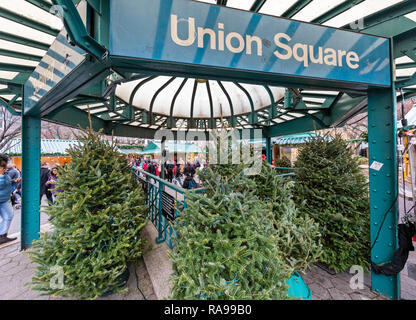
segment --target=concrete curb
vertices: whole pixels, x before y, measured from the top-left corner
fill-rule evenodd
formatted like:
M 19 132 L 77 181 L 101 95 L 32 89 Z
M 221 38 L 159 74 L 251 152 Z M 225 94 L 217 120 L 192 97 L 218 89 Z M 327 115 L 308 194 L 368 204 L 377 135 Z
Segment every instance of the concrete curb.
M 143 256 L 143 259 L 153 287 L 154 292 L 158 300 L 165 299 L 169 297 L 172 284 L 168 281 L 173 272 L 172 263 L 168 255 L 170 250 L 166 243 L 157 244 L 155 240 L 158 234 L 153 224 L 149 221 L 143 231 L 143 235 L 149 242 L 152 246 L 152 250 L 147 253 Z

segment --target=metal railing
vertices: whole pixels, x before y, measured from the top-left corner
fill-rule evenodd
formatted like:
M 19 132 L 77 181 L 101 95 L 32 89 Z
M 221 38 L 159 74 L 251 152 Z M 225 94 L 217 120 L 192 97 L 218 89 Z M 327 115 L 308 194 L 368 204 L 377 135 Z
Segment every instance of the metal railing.
M 157 243 L 166 242 L 170 249 L 174 248 L 177 237 L 177 233 L 175 231 L 176 218 L 181 214 L 186 207 L 185 191 L 200 193 L 205 191 L 205 188 L 200 188 L 187 190 L 175 184 L 169 182 L 159 177 L 149 173 L 139 168 L 134 168 L 133 172 L 138 182 L 141 183 L 145 196 L 146 204 L 148 208 L 149 217 L 158 232 Z
M 284 177 L 292 177 L 292 179 L 295 175 L 294 168 L 288 167 L 274 167 L 274 168 L 277 172 L 282 171 L 286 173 L 279 174 L 279 176 Z
M 173 250 L 175 243 L 178 238 L 175 229 L 176 219 L 183 211 L 186 207 L 186 191 L 200 193 L 205 192 L 207 188 L 200 188 L 188 190 L 167 181 L 159 177 L 149 173 L 140 168 L 133 168 L 133 173 L 136 177 L 136 181 L 140 183 L 145 194 L 145 199 L 148 210 L 149 217 L 156 229 L 158 233 L 156 240 L 157 244 L 165 241 L 169 248 Z M 279 174 L 279 176 L 289 178 L 294 176 L 295 172 L 287 172 L 289 173 Z M 275 169 L 293 171 L 293 168 L 276 167 Z

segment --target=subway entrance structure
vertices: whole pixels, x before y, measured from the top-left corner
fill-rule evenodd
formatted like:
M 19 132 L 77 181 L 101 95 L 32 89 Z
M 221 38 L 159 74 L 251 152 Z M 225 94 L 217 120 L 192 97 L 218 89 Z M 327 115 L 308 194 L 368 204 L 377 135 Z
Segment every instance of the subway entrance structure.
M 14 0 L 0 4 L 0 22 L 11 27 L 0 31 L 0 55 L 10 59 L 0 61 L 0 103 L 13 113 L 22 117 L 23 167 L 23 196 L 21 238 L 21 249 L 28 248 L 39 235 L 40 135 L 41 119 L 72 126 L 87 127 L 90 109 L 94 130 L 103 129 L 105 134 L 147 138 L 154 138 L 156 131 L 162 128 L 171 129 L 176 136 L 184 132 L 207 136 L 208 132 L 224 123 L 238 129 L 261 129 L 267 145 L 267 159 L 271 160 L 271 137 L 339 126 L 358 113 L 368 111 L 370 164 L 376 164 L 369 172 L 370 185 L 371 259 L 377 264 L 390 261 L 397 246 L 398 205 L 396 145 L 396 100 L 416 95 L 416 1 L 330 0 L 293 0 L 276 2 L 271 0 L 210 0 L 202 1 L 180 0 L 90 0 L 86 1 L 70 0 Z M 400 298 L 400 277 L 372 274 L 372 288 L 391 299 Z M 46 20 L 63 18 L 64 28 L 52 27 Z M 366 12 L 361 20 L 355 21 L 358 12 Z M 36 11 L 38 20 L 26 13 L 31 10 Z

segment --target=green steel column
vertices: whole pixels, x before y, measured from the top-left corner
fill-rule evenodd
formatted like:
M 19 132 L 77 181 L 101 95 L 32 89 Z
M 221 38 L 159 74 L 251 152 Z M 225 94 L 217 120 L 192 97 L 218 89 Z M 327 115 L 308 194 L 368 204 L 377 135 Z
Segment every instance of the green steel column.
M 25 249 L 31 246 L 33 240 L 39 239 L 40 223 L 40 158 L 41 152 L 40 147 L 41 119 L 38 117 L 22 116 L 22 197 L 21 220 L 21 250 Z
M 375 244 L 371 251 L 371 258 L 374 263 L 379 264 L 391 261 L 394 253 L 398 245 L 397 236 L 397 217 L 398 213 L 397 198 L 397 171 L 396 167 L 397 163 L 396 154 L 396 100 L 394 84 L 391 88 L 383 89 L 373 89 L 368 92 L 368 117 L 369 151 L 369 161 L 370 167 L 375 161 L 383 165 L 380 169 L 369 169 L 370 215 L 371 245 Z M 400 299 L 400 281 L 399 275 L 391 276 L 387 276 L 371 273 L 372 289 L 391 299 Z
M 162 211 L 163 201 L 162 195 L 163 191 L 163 185 L 160 180 L 158 183 L 159 192 L 158 207 L 157 205 L 158 214 L 158 218 L 157 216 L 158 222 L 158 235 L 155 241 L 159 244 L 160 243 L 164 241 L 165 241 L 165 236 L 164 229 L 166 232 L 166 220 L 163 215 Z
M 270 165 L 272 162 L 271 141 L 271 137 L 266 137 L 266 160 Z

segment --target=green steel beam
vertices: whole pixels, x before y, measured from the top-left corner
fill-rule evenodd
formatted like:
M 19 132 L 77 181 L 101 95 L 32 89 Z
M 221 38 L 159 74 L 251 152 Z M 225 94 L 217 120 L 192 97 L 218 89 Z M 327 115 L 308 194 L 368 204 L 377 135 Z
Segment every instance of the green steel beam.
M 365 0 L 345 0 L 345 1 L 331 9 L 325 12 L 316 18 L 311 21 L 313 23 L 321 24 L 335 17 L 348 10 L 356 5 L 357 5 L 364 1 Z
M 255 0 L 250 9 L 250 11 L 257 12 L 259 12 L 262 7 L 266 1 L 267 0 Z
M 416 25 L 415 27 L 405 32 L 400 34 L 393 37 L 393 41 L 394 45 L 393 50 L 393 54 L 394 58 L 405 56 L 405 55 L 412 59 L 412 60 L 416 62 L 416 50 L 415 46 L 416 40 Z
M 14 51 L 0 48 L 0 55 L 7 56 L 15 58 L 23 59 L 33 61 L 40 61 L 42 58 L 42 56 L 41 56 L 19 52 Z
M 8 87 L 7 89 L 11 92 L 15 94 L 17 94 L 22 95 L 23 91 L 23 85 L 19 84 L 14 84 L 10 83 L 9 85 L 8 83 Z
M 102 12 L 101 11 L 101 1 L 99 0 L 87 0 L 88 4 L 94 9 L 92 10 L 96 11 L 100 16 Z
M 266 128 L 267 135 L 272 137 L 277 136 L 303 132 L 313 130 L 325 129 L 333 125 L 338 125 L 341 121 L 355 110 L 365 104 L 366 97 L 360 97 L 352 98 L 345 94 L 342 94 L 331 102 L 332 106 L 329 110 L 325 109 L 311 115 L 306 115 L 303 117 L 291 120 Z M 288 110 L 278 115 L 278 117 L 284 115 L 289 112 L 298 112 L 306 114 L 306 110 Z
M 296 2 L 281 15 L 281 17 L 291 18 L 292 17 L 295 15 L 310 3 L 313 1 L 311 0 L 299 0 Z
M 13 64 L 5 63 L 0 63 L 0 70 L 13 72 L 17 72 L 30 73 L 30 74 L 34 71 L 35 67 L 22 65 Z
M 37 7 L 45 11 L 50 12 L 51 8 L 52 8 L 52 4 L 43 0 L 26 0 L 26 2 L 28 2 Z
M 406 63 L 396 64 L 396 69 L 401 69 L 416 68 L 416 62 L 409 62 L 411 63 Z
M 267 163 L 272 164 L 272 152 L 271 137 L 266 137 L 266 159 Z
M 307 104 L 318 106 L 321 106 L 322 104 L 323 103 L 313 101 L 309 101 L 305 99 L 303 99 L 303 101 L 306 105 Z M 301 109 L 296 107 L 294 109 L 296 110 Z M 307 105 L 305 108 L 306 109 L 308 109 Z
M 309 93 L 301 92 L 302 97 L 311 98 L 318 98 L 327 99 L 336 97 L 338 95 L 323 94 L 313 93 Z
M 398 246 L 397 239 L 398 201 L 397 177 L 396 142 L 396 100 L 394 86 L 390 89 L 386 89 L 370 90 L 368 97 L 368 121 L 369 157 L 370 165 L 375 161 L 383 164 L 380 170 L 369 169 L 370 211 L 370 220 L 371 242 L 373 247 L 371 251 L 371 259 L 375 264 L 379 264 L 391 261 Z M 392 276 L 386 276 L 372 272 L 371 277 L 372 289 L 392 299 L 400 299 L 400 285 L 399 274 Z
M 391 20 L 398 17 L 403 16 L 416 10 L 416 2 L 413 0 L 406 0 L 401 2 L 374 13 L 363 18 L 363 28 L 359 29 L 367 29 L 371 27 L 386 21 Z M 348 29 L 352 29 L 350 24 L 343 26 L 342 28 Z
M 22 116 L 22 198 L 21 221 L 21 249 L 27 249 L 32 245 L 32 241 L 39 239 L 40 225 L 40 171 L 41 139 L 40 135 L 41 131 L 41 121 L 40 117 L 34 117 Z
M 412 76 L 400 81 L 396 81 L 396 87 L 398 88 L 402 88 L 411 86 L 416 85 L 416 71 Z
M 43 119 L 76 128 L 79 126 L 82 128 L 88 128 L 89 126 L 88 114 L 87 112 L 74 107 L 69 103 L 63 105 L 60 109 L 50 114 L 46 115 Z M 99 118 L 92 114 L 91 115 L 91 119 L 93 128 L 96 132 L 102 128 L 107 129 L 107 123 L 103 120 Z
M 366 108 L 367 104 L 367 96 L 351 97 L 346 94 L 340 94 L 340 95 L 333 104 L 329 111 L 329 122 L 333 126 L 341 126 L 352 117 L 362 112 Z
M 8 79 L 0 78 L 0 84 L 5 85 L 14 84 L 16 85 L 20 84 L 24 84 L 24 82 L 17 81 L 14 79 L 10 79 L 12 80 Z
M 313 130 L 325 129 L 328 127 L 323 127 L 318 124 L 314 119 L 310 117 L 304 116 L 305 117 L 298 118 L 280 123 L 274 126 L 271 126 L 265 129 L 266 136 L 270 137 L 274 137 L 278 136 L 291 134 L 296 133 L 300 133 Z M 315 117 L 320 117 L 322 121 L 323 115 L 319 112 L 315 114 Z
M 46 33 L 55 37 L 59 32 L 59 31 L 39 22 L 26 17 L 9 10 L 2 7 L 0 7 L 0 17 L 7 19 L 26 26 L 40 31 Z
M 388 38 L 395 37 L 408 31 L 416 27 L 416 23 L 412 20 L 403 16 L 398 17 L 394 18 L 375 25 L 366 29 L 362 29 L 361 32 L 362 32 L 382 37 L 386 37 Z
M 42 117 L 58 108 L 66 101 L 75 97 L 89 87 L 102 80 L 111 73 L 108 64 L 103 62 L 95 62 L 85 61 L 71 72 L 54 87 L 34 106 L 28 111 L 24 110 L 26 115 L 34 115 L 41 113 Z
M 73 42 L 81 48 L 95 57 L 100 60 L 104 59 L 107 55 L 108 52 L 106 48 L 89 35 L 79 14 L 72 0 L 53 0 L 53 4 L 60 5 L 65 8 L 64 13 L 64 24 L 69 36 Z
M 17 111 L 12 107 L 10 103 L 8 103 L 5 101 L 0 97 L 0 105 L 4 107 L 14 116 L 20 116 L 21 114 L 21 112 Z
M 0 39 L 8 41 L 19 44 L 24 45 L 43 50 L 47 51 L 49 49 L 49 45 L 41 42 L 11 34 L 6 32 L 0 31 Z
M 93 21 L 93 25 L 94 31 L 93 36 L 96 41 L 105 47 L 109 47 L 110 31 L 109 23 L 110 19 L 110 4 L 109 6 L 110 1 L 104 0 L 94 0 L 88 3 L 94 7 L 94 11 L 92 14 L 94 18 Z M 99 7 L 99 11 L 96 10 L 96 7 Z

